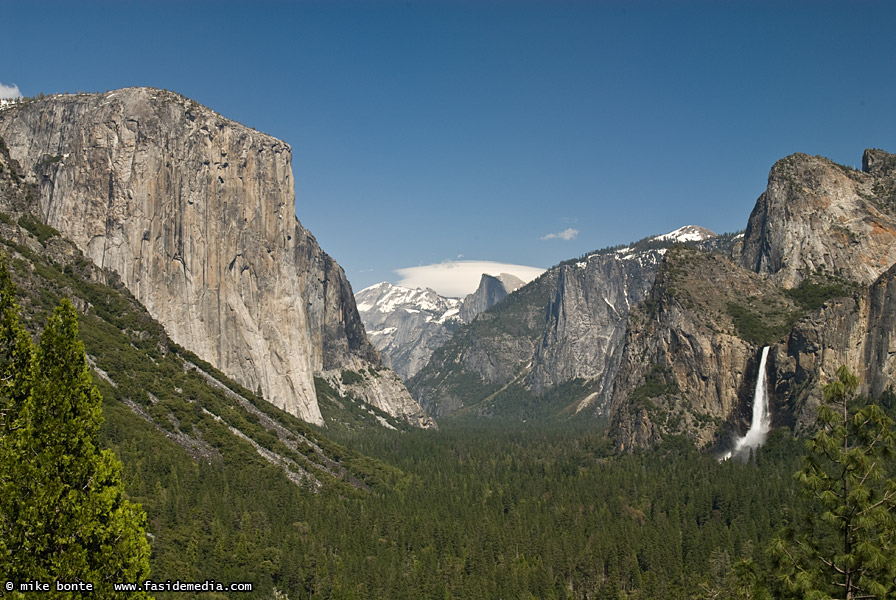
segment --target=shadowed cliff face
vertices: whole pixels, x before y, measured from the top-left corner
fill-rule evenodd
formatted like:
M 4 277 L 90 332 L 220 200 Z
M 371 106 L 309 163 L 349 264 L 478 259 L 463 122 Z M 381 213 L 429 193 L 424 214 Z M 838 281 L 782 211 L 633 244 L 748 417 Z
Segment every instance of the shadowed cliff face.
M 841 365 L 847 365 L 859 378 L 862 383 L 861 392 L 876 398 L 892 387 L 896 370 L 896 267 L 894 265 L 870 286 L 850 296 L 834 299 L 795 324 L 787 338 L 774 349 L 781 358 L 775 368 L 776 395 L 788 399 L 797 431 L 803 431 L 812 424 L 816 408 L 821 398 L 821 386 L 834 379 L 836 371 Z
M 39 189 L 39 216 L 72 240 L 97 264 L 118 273 L 127 287 L 165 327 L 174 341 L 189 349 L 251 389 L 261 388 L 266 399 L 307 421 L 323 423 L 314 392 L 314 372 L 380 366 L 379 356 L 366 339 L 345 274 L 296 219 L 290 148 L 286 143 L 228 120 L 189 99 L 161 90 L 134 88 L 104 94 L 51 97 L 0 111 L 0 135 Z M 391 408 L 411 414 L 420 410 L 399 384 L 400 408 Z

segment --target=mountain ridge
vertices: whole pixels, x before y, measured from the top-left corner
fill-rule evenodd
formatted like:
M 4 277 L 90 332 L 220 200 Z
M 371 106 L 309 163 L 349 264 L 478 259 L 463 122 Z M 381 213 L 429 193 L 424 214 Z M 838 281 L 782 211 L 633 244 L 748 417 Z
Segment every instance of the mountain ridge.
M 500 303 L 458 332 L 408 384 L 418 401 L 439 419 L 453 415 L 521 418 L 541 402 L 555 419 L 573 414 L 594 415 L 624 451 L 657 443 L 668 435 L 685 434 L 704 449 L 723 447 L 747 428 L 760 350 L 769 345 L 770 395 L 773 423 L 804 431 L 813 421 L 820 388 L 843 363 L 862 376 L 867 393 L 885 392 L 896 371 L 889 358 L 893 345 L 885 331 L 896 313 L 890 282 L 896 251 L 896 157 L 882 150 L 867 150 L 863 157 L 863 172 L 799 152 L 779 160 L 770 170 L 767 189 L 756 202 L 744 232 L 688 241 L 688 227 L 625 246 L 607 248 L 562 262 L 517 293 L 529 292 L 530 300 L 512 309 Z M 625 271 L 624 261 L 639 268 Z
M 458 327 L 473 320 L 481 313 L 524 285 L 524 281 L 515 275 L 504 273 L 492 275 L 483 272 L 476 290 L 462 299 L 441 296 L 430 288 L 409 288 L 384 282 L 365 288 L 356 294 L 359 312 L 371 341 L 381 353 L 386 364 L 392 368 L 406 381 L 422 369 L 430 359 L 433 351 L 447 341 Z

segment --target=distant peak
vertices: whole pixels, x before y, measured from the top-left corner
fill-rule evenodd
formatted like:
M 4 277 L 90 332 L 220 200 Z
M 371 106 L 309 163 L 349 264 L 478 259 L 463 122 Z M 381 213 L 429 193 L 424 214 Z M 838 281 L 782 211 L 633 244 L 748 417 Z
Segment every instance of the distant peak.
M 717 234 L 703 227 L 692 225 L 687 225 L 671 232 L 657 236 L 653 239 L 662 241 L 687 242 L 703 241 L 712 238 L 717 237 Z
M 384 281 L 373 285 L 363 289 L 359 291 L 356 295 L 362 294 L 366 292 L 369 292 L 377 290 L 385 290 L 391 287 L 395 287 L 394 284 L 389 283 Z

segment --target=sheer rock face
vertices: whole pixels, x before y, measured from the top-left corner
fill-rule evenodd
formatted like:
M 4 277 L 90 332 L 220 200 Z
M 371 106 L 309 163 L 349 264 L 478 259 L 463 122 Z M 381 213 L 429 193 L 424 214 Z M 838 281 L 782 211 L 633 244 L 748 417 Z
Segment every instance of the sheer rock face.
M 896 261 L 896 157 L 880 150 L 867 150 L 863 162 L 863 172 L 838 165 L 825 158 L 794 154 L 777 162 L 771 170 L 766 191 L 758 200 L 747 224 L 740 263 L 745 267 L 756 272 L 769 274 L 773 281 L 786 288 L 796 287 L 807 276 L 820 272 L 869 285 Z
M 786 327 L 787 315 L 797 310 L 793 302 L 770 281 L 738 266 L 723 256 L 680 247 L 669 251 L 646 301 L 632 309 L 625 338 L 625 347 L 614 386 L 611 410 L 617 443 L 621 449 L 649 446 L 668 434 L 686 434 L 702 446 L 725 441 L 717 438 L 726 428 L 738 433 L 746 432 L 750 420 L 751 402 L 761 344 L 744 340 L 731 314 L 730 303 L 743 305 L 761 317 L 766 324 Z
M 644 299 L 651 288 L 665 249 L 615 253 L 589 256 L 579 262 L 559 267 L 556 292 L 547 309 L 547 327 L 532 359 L 532 370 L 528 379 L 531 389 L 539 395 L 554 387 L 577 378 L 593 381 L 591 394 L 578 405 L 578 411 L 592 405 L 601 414 L 607 409 L 610 387 L 619 365 L 630 308 Z
M 465 323 L 470 322 L 478 316 L 505 298 L 509 294 L 523 286 L 525 282 L 512 274 L 502 273 L 496 276 L 483 273 L 479 285 L 476 291 L 464 298 L 460 308 L 460 318 Z
M 795 324 L 786 340 L 775 348 L 777 354 L 782 357 L 775 366 L 774 382 L 777 396 L 789 398 L 797 431 L 802 431 L 813 422 L 815 411 L 821 397 L 821 387 L 833 379 L 838 368 L 844 364 L 858 376 L 862 384 L 861 392 L 874 397 L 886 392 L 896 377 L 896 266 L 893 266 L 866 289 L 850 297 L 840 298 L 829 301 L 823 307 Z
M 587 408 L 602 413 L 609 398 L 609 385 L 615 374 L 624 338 L 629 308 L 642 300 L 650 289 L 664 250 L 624 250 L 591 255 L 580 260 L 555 267 L 509 296 L 459 330 L 450 341 L 436 351 L 431 360 L 408 384 L 413 394 L 429 412 L 437 417 L 450 415 L 464 408 L 487 400 L 502 388 L 516 384 L 522 385 L 537 396 L 542 396 L 556 387 L 576 379 L 586 380 L 587 393 L 576 399 L 576 410 Z
M 337 368 L 357 369 L 369 364 L 380 366 L 379 355 L 366 339 L 345 274 L 296 219 L 290 147 L 286 143 L 228 120 L 189 99 L 156 89 L 136 88 L 95 95 L 55 96 L 0 111 L 0 135 L 39 189 L 39 216 L 72 240 L 98 265 L 116 272 L 131 291 L 165 327 L 172 339 L 252 389 L 260 388 L 269 401 L 311 423 L 323 423 L 313 385 L 313 372 Z M 412 413 L 419 409 L 404 389 L 402 402 Z

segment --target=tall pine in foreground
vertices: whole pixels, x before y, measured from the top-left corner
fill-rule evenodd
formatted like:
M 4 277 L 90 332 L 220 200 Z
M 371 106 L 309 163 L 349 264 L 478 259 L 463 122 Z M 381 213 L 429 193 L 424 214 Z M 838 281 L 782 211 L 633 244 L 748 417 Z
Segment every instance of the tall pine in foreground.
M 101 397 L 92 382 L 82 343 L 78 340 L 76 311 L 68 300 L 63 300 L 52 315 L 36 349 L 18 321 L 13 285 L 4 261 L 0 266 L 0 411 L 0 550 L 0 574 L 8 581 L 77 582 L 93 583 L 94 591 L 75 594 L 51 592 L 49 596 L 103 598 L 126 597 L 112 591 L 112 582 L 139 582 L 149 574 L 149 547 L 144 530 L 146 515 L 140 507 L 123 498 L 122 465 L 111 451 L 99 448 L 98 434 L 101 421 Z
M 776 542 L 773 548 L 778 575 L 786 591 L 797 597 L 812 600 L 835 598 L 848 600 L 893 598 L 896 593 L 896 491 L 892 462 L 896 448 L 892 421 L 876 404 L 862 405 L 854 398 L 859 381 L 845 366 L 838 370 L 836 379 L 824 388 L 824 399 L 818 411 L 819 432 L 806 444 L 809 452 L 804 468 L 795 475 L 817 510 L 808 512 L 799 527 L 788 530 Z

